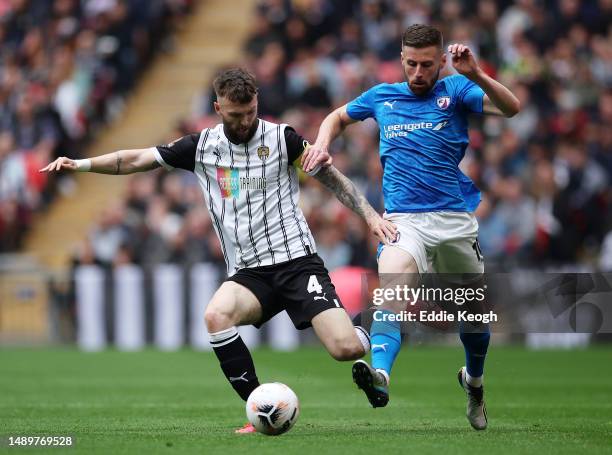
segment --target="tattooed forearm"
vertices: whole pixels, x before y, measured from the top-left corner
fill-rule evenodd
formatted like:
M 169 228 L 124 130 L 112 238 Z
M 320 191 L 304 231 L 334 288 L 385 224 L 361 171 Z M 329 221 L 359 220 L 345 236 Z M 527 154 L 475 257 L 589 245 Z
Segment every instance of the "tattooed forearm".
M 112 175 L 120 175 L 131 174 L 137 172 L 148 171 L 160 167 L 150 149 L 125 149 L 94 157 L 91 158 L 91 167 L 90 172 Z
M 340 202 L 366 220 L 366 221 L 373 216 L 379 216 L 367 201 L 364 196 L 355 186 L 352 181 L 345 176 L 333 166 L 329 166 L 321 169 L 314 177 L 335 194 Z
M 116 152 L 116 165 L 115 174 L 120 174 L 121 168 L 122 157 L 120 156 L 119 152 Z

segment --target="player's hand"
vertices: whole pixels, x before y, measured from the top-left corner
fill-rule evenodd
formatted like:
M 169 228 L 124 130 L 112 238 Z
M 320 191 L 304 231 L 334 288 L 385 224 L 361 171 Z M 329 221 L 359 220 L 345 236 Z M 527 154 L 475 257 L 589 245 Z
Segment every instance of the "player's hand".
M 333 160 L 327 149 L 316 144 L 314 144 L 306 148 L 303 153 L 301 158 L 301 162 L 302 170 L 308 173 L 312 171 L 317 168 L 317 166 L 323 167 L 327 167 L 332 164 Z
M 75 161 L 66 157 L 60 157 L 55 160 L 43 168 L 38 171 L 41 172 L 56 172 L 65 169 L 74 171 L 77 170 L 77 165 Z
M 451 56 L 453 68 L 460 74 L 464 75 L 469 78 L 475 77 L 480 69 L 471 50 L 465 45 L 456 43 L 448 46 L 448 51 Z
M 390 221 L 384 219 L 378 215 L 371 217 L 367 220 L 369 228 L 382 243 L 386 245 L 394 242 L 397 238 L 397 227 Z

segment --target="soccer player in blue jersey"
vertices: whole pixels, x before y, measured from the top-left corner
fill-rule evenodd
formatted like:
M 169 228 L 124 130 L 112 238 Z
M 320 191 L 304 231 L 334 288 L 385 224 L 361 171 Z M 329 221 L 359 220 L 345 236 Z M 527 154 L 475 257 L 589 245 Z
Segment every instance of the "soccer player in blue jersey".
M 410 286 L 417 285 L 419 274 L 427 272 L 429 262 L 438 273 L 474 274 L 482 279 L 484 266 L 477 240 L 478 224 L 473 213 L 480 201 L 480 193 L 471 180 L 458 169 L 468 143 L 468 113 L 513 116 L 520 110 L 520 103 L 510 90 L 486 74 L 479 66 L 469 48 L 461 43 L 448 46 L 453 68 L 459 73 L 439 80 L 439 73 L 446 63 L 442 34 L 435 28 L 427 25 L 412 25 L 404 33 L 402 38 L 401 61 L 407 82 L 377 85 L 328 115 L 321 125 L 316 142 L 303 157 L 303 167 L 306 171 L 331 164 L 328 146 L 349 124 L 374 117 L 380 128 L 380 153 L 383 170 L 383 193 L 385 201 L 385 218 L 394 222 L 398 229 L 398 237 L 393 244 L 380 246 L 378 268 L 382 287 L 395 286 L 398 275 Z M 390 373 L 401 344 L 400 324 L 380 316 L 406 309 L 406 302 L 390 301 L 381 306 L 371 328 L 372 366 L 358 360 L 353 366 L 353 379 L 366 395 L 374 408 L 387 405 Z M 483 430 L 487 425 L 482 382 L 484 363 L 490 336 L 487 325 L 470 331 L 464 326 L 460 326 L 460 337 L 465 349 L 466 365 L 459 370 L 458 379 L 468 397 L 467 418 L 474 429 Z

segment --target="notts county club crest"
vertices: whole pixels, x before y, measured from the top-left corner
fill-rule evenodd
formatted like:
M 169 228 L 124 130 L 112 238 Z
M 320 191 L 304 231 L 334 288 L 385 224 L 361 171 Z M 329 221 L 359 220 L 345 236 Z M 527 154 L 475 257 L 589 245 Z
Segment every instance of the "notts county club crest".
M 451 99 L 450 96 L 441 96 L 443 97 L 438 97 L 436 101 L 439 108 L 443 110 L 447 109 L 449 107 Z
M 264 161 L 269 157 L 270 153 L 269 147 L 264 145 L 265 146 L 259 146 L 257 149 L 257 154 L 259 158 L 263 161 Z

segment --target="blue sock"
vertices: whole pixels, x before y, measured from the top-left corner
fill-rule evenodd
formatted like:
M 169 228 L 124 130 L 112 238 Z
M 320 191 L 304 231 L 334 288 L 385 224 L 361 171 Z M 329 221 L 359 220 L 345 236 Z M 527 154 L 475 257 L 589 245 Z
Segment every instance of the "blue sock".
M 479 377 L 483 375 L 485 359 L 490 339 L 490 333 L 487 326 L 486 332 L 478 332 L 474 333 L 464 332 L 462 327 L 460 330 L 460 338 L 464 346 L 466 361 L 466 368 L 469 375 L 473 377 Z
M 401 343 L 400 323 L 395 321 L 377 321 L 376 319 L 381 319 L 384 314 L 395 314 L 387 310 L 376 310 L 378 314 L 373 322 L 370 330 L 371 338 L 371 349 L 372 367 L 376 369 L 383 369 L 390 375 L 393 364 L 400 349 Z

